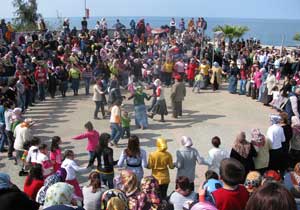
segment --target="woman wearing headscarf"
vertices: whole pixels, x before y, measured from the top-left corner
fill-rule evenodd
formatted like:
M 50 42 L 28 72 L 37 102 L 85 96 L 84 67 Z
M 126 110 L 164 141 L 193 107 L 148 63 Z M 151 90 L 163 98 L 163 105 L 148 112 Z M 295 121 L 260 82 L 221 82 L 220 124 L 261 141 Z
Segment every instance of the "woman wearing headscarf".
M 146 176 L 141 180 L 141 184 L 140 187 L 142 192 L 145 193 L 148 201 L 149 202 L 151 203 L 151 210 L 155 210 L 158 209 L 160 202 L 161 204 L 161 199 L 160 199 L 158 194 L 159 190 L 159 185 L 157 180 L 152 176 Z
M 19 210 L 23 209 L 38 210 L 39 208 L 39 204 L 29 199 L 27 195 L 18 189 L 18 187 L 12 184 L 10 180 L 10 176 L 9 175 L 4 173 L 0 173 L 0 199 L 1 209 L 6 210 Z
M 155 104 L 152 110 L 152 113 L 148 116 L 153 119 L 154 115 L 158 114 L 162 117 L 161 118 L 160 122 L 165 122 L 164 117 L 164 115 L 167 115 L 168 113 L 165 99 L 164 92 L 162 85 L 162 82 L 159 80 L 161 79 L 156 79 L 153 84 L 154 84 L 155 88 L 156 103 Z
M 230 64 L 230 68 L 228 73 L 229 77 L 229 84 L 228 89 L 231 94 L 235 94 L 237 89 L 237 84 L 239 72 L 239 69 L 237 67 L 235 62 L 233 61 L 231 61 Z
M 133 98 L 134 98 L 134 102 L 135 118 L 135 122 L 136 126 L 142 129 L 144 129 L 148 127 L 148 122 L 146 110 L 145 101 L 144 101 L 145 99 L 150 100 L 151 96 L 149 96 L 145 93 L 143 92 L 143 88 L 140 86 L 139 85 L 136 89 L 135 93 L 127 99 L 129 100 Z
M 253 158 L 255 167 L 255 170 L 259 171 L 262 175 L 267 169 L 269 164 L 269 151 L 271 148 L 271 144 L 269 140 L 265 138 L 265 136 L 261 133 L 260 129 L 256 128 L 257 129 L 252 129 L 251 134 L 251 142 L 255 149 L 257 153 L 257 156 Z
M 282 142 L 282 149 L 283 155 L 282 164 L 283 162 L 282 168 L 283 170 L 287 170 L 289 167 L 294 167 L 294 165 L 289 165 L 289 161 L 288 157 L 290 148 L 290 142 L 293 136 L 293 130 L 290 124 L 289 125 L 288 115 L 286 112 L 282 112 L 278 115 L 281 117 L 281 121 L 280 124 L 283 129 L 285 138 L 285 140 L 286 141 Z
M 60 168 L 56 173 L 46 178 L 44 182 L 44 186 L 39 190 L 36 196 L 36 200 L 39 204 L 43 205 L 45 200 L 46 194 L 47 191 L 49 187 L 56 183 L 61 182 L 65 182 L 65 181 L 67 174 L 66 170 L 64 168 Z
M 143 168 L 147 168 L 147 158 L 146 151 L 140 148 L 140 143 L 139 138 L 135 135 L 131 135 L 128 140 L 128 144 L 126 149 L 122 151 L 121 155 L 118 162 L 118 167 L 124 167 L 124 165 L 126 169 L 131 171 L 135 173 L 139 182 L 140 182 L 143 177 L 144 173 Z
M 299 162 L 300 162 L 300 125 L 299 121 L 296 116 L 293 116 L 292 118 L 292 122 L 293 136 L 290 142 L 289 160 L 290 164 L 291 167 L 295 165 Z
M 47 191 L 43 208 L 45 210 L 84 210 L 83 208 L 79 207 L 76 208 L 77 204 L 77 201 L 73 199 L 74 189 L 72 185 L 66 183 L 60 182 L 58 182 L 51 186 Z
M 196 163 L 201 164 L 209 165 L 199 153 L 196 149 L 192 147 L 193 143 L 191 138 L 186 136 L 182 136 L 181 141 L 181 143 L 183 147 L 182 149 L 176 151 L 176 155 L 177 159 L 175 163 L 175 164 L 177 168 L 177 177 L 184 176 L 186 176 L 189 180 L 190 189 L 194 190 L 194 185 L 195 173 Z
M 137 210 L 150 209 L 151 205 L 148 201 L 147 198 L 146 194 L 140 191 L 139 187 L 139 183 L 136 174 L 129 170 L 124 170 L 120 172 L 119 183 L 117 183 L 119 189 L 123 191 L 128 199 L 129 203 L 129 209 L 132 210 Z
M 270 69 L 269 73 L 265 81 L 264 82 L 265 86 L 266 84 L 265 98 L 263 96 L 263 98 L 266 99 L 261 101 L 265 104 L 263 105 L 268 105 L 273 99 L 273 88 L 275 87 L 276 83 L 276 78 L 274 74 L 274 70 L 272 69 Z
M 282 143 L 285 142 L 285 137 L 283 128 L 280 125 L 281 117 L 277 115 L 271 115 L 270 118 L 271 122 L 271 126 L 268 128 L 266 137 L 267 135 L 268 140 L 270 140 L 271 144 L 271 149 L 269 152 L 270 158 L 269 165 L 269 169 L 274 170 L 281 170 L 282 168 L 282 162 L 283 156 L 282 147 Z
M 247 173 L 255 168 L 253 158 L 257 156 L 257 153 L 253 145 L 246 140 L 246 136 L 245 132 L 241 132 L 236 138 L 235 142 L 230 154 L 230 157 L 235 159 L 239 161 L 245 168 L 246 173 Z
M 162 199 L 165 199 L 166 197 L 168 186 L 170 182 L 169 168 L 174 169 L 175 165 L 174 167 L 172 156 L 167 150 L 168 149 L 166 140 L 161 137 L 157 139 L 156 143 L 157 149 L 156 151 L 149 154 L 148 161 L 148 168 L 152 170 L 152 176 L 153 176 L 158 180 L 159 184 L 160 195 Z
M 101 210 L 129 210 L 128 205 L 128 201 L 127 197 L 123 191 L 116 189 L 112 189 L 110 190 L 105 191 L 101 198 Z
M 212 84 L 213 90 L 214 91 L 219 89 L 219 85 L 221 84 L 222 80 L 222 74 L 224 73 L 218 62 L 214 62 L 213 65 L 212 69 L 211 70 L 211 74 L 212 72 L 210 83 Z

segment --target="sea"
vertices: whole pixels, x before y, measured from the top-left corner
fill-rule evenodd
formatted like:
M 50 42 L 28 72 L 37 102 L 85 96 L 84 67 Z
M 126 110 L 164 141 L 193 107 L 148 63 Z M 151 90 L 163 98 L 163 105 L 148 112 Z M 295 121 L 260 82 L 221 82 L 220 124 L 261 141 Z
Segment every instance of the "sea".
M 293 36 L 298 32 L 300 33 L 300 19 L 257 19 L 235 18 L 206 18 L 208 25 L 207 30 L 207 34 L 212 37 L 213 35 L 213 28 L 218 25 L 226 25 L 224 24 L 232 25 L 247 26 L 250 30 L 245 34 L 244 39 L 250 38 L 254 38 L 261 41 L 262 44 L 267 45 L 281 46 L 282 44 L 289 47 L 294 46 L 299 46 L 300 42 L 293 41 Z M 142 17 L 145 19 L 145 23 L 149 23 L 152 28 L 158 28 L 163 25 L 168 25 L 172 17 Z M 141 17 L 116 17 L 105 17 L 107 21 L 109 28 L 112 28 L 118 18 L 128 29 L 129 28 L 129 24 L 132 19 L 137 22 Z M 64 18 L 45 18 L 46 22 L 49 24 L 51 29 L 54 29 L 60 26 Z M 77 29 L 81 28 L 81 23 L 82 17 L 69 17 L 71 27 L 77 26 Z M 88 20 L 88 27 L 92 29 L 96 26 L 96 21 L 101 19 L 103 17 L 90 17 Z M 181 18 L 185 18 L 186 26 L 191 17 L 174 17 L 178 26 Z M 196 20 L 198 19 L 195 17 L 193 18 Z

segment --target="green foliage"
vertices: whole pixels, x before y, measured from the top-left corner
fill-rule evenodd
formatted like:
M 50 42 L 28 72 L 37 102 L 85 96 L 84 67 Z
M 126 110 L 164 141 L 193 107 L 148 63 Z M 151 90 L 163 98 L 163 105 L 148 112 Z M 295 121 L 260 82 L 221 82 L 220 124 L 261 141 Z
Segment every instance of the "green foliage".
M 37 4 L 36 0 L 13 0 L 13 5 L 16 9 L 14 13 L 15 15 L 14 21 L 14 25 L 17 31 L 26 31 L 37 30 L 37 23 L 38 19 L 42 17 L 38 12 L 37 14 Z
M 298 41 L 300 42 L 300 33 L 296 33 L 293 38 L 293 40 Z
M 222 26 L 218 25 L 212 30 L 215 32 L 220 31 L 224 33 L 224 36 L 230 40 L 233 40 L 233 38 L 239 38 L 243 36 L 248 30 L 249 32 L 249 28 L 245 26 L 234 26 L 226 25 Z

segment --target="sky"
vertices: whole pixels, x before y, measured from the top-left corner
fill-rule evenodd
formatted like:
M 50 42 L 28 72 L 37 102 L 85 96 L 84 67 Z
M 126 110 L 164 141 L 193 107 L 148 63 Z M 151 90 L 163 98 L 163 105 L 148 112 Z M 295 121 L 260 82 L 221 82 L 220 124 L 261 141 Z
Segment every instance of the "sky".
M 136 16 L 140 17 L 153 16 L 161 16 L 196 17 L 200 16 L 207 17 L 220 17 L 243 18 L 256 18 L 279 19 L 300 19 L 300 0 L 146 0 L 86 0 L 91 16 Z M 61 17 L 79 17 L 84 15 L 84 0 L 38 0 L 38 11 L 45 17 L 56 17 L 58 11 Z M 12 0 L 0 0 L 0 18 L 12 18 L 14 9 L 12 5 Z

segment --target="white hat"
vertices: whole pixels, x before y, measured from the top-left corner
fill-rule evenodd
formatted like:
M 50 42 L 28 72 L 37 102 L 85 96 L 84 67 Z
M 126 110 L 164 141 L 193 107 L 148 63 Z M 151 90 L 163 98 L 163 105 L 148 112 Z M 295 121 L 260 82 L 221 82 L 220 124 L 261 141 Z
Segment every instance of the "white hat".
M 191 138 L 186 136 L 182 136 L 181 140 L 181 144 L 185 147 L 190 147 L 194 144 L 193 143 Z

